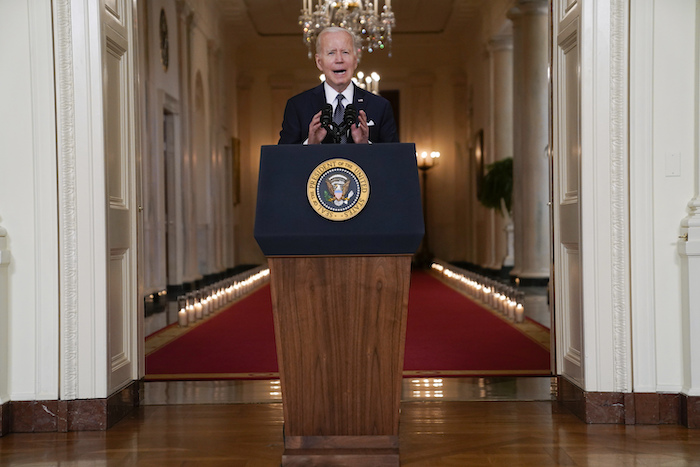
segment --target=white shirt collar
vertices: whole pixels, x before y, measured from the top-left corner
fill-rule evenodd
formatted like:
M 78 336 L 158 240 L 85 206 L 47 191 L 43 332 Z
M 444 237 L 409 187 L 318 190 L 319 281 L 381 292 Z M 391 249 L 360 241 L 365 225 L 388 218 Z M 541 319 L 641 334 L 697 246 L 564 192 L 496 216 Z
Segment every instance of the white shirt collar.
M 327 103 L 332 105 L 334 109 L 337 104 L 337 100 L 336 99 L 338 92 L 331 87 L 328 83 L 324 82 L 324 88 L 326 100 Z M 354 87 L 352 81 L 342 93 L 344 98 L 344 102 L 346 106 L 350 103 L 353 103 L 354 93 Z

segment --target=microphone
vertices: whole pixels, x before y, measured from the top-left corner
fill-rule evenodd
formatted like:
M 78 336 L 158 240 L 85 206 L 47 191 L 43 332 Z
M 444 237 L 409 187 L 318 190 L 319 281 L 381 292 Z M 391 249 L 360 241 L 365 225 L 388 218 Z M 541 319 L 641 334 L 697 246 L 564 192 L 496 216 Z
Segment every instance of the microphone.
M 353 104 L 348 104 L 345 109 L 343 122 L 347 128 L 351 128 L 350 127 L 357 122 L 357 111 Z
M 337 126 L 335 134 L 335 142 L 337 143 L 341 142 L 341 138 L 344 134 L 349 140 L 348 132 L 352 126 L 357 122 L 357 111 L 353 104 L 348 104 L 345 109 L 342 123 Z
M 333 109 L 331 104 L 326 104 L 322 109 L 320 120 L 321 126 L 330 132 L 330 128 L 332 121 L 332 117 Z

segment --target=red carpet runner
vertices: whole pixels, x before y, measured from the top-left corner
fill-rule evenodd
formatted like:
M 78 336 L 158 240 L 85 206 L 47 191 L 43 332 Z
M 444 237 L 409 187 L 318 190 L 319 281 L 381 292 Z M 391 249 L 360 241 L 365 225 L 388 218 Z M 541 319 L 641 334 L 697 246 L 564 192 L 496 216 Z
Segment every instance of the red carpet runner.
M 406 376 L 437 376 L 549 375 L 549 352 L 514 326 L 424 272 L 413 273 L 410 292 L 404 369 Z M 269 285 L 264 287 L 152 353 L 146 356 L 146 380 L 183 379 L 187 380 L 276 377 L 277 366 Z

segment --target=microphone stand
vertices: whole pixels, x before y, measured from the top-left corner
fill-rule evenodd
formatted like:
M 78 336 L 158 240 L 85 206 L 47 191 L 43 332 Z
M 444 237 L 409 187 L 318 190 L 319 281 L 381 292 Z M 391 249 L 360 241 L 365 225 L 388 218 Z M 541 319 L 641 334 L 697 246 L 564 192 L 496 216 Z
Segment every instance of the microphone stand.
M 357 120 L 357 112 L 352 104 L 348 104 L 345 110 L 344 117 L 342 123 L 336 124 L 333 122 L 329 108 L 331 107 L 329 103 L 323 110 L 321 118 L 321 126 L 327 130 L 327 132 L 332 136 L 334 144 L 339 144 L 343 134 L 347 134 L 348 131 Z M 352 136 L 347 135 L 348 139 Z

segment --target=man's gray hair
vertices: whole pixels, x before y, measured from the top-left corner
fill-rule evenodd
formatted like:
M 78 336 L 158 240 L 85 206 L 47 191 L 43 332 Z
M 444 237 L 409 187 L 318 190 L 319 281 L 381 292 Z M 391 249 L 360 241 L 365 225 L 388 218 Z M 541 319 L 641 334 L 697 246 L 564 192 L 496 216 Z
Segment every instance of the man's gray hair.
M 355 55 L 357 55 L 358 63 L 361 57 L 362 46 L 360 40 L 351 30 L 344 28 L 336 26 L 330 26 L 323 29 L 318 35 L 316 39 L 315 48 L 317 54 L 320 49 L 321 38 L 325 33 L 338 32 L 344 32 L 350 35 L 353 43 Z

